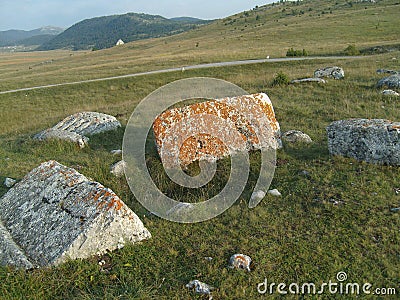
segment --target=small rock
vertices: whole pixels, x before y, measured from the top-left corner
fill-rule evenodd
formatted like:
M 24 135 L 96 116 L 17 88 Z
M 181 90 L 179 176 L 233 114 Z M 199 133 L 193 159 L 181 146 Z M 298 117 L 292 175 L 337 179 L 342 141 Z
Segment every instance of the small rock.
M 306 134 L 300 131 L 296 130 L 291 130 L 282 134 L 282 140 L 286 142 L 293 143 L 312 143 L 312 139 Z
M 5 187 L 10 188 L 15 185 L 16 182 L 17 181 L 11 178 L 6 178 L 4 182 L 4 186 L 7 186 Z
M 229 267 L 232 268 L 243 269 L 248 271 L 249 272 L 251 271 L 250 266 L 252 261 L 250 257 L 246 255 L 242 254 L 235 254 L 230 257 Z
M 280 197 L 283 195 L 276 189 L 272 189 L 274 190 L 269 190 L 268 193 L 269 194 L 276 197 Z
M 114 164 L 110 167 L 110 173 L 119 178 L 124 176 L 125 172 L 124 173 L 124 169 L 126 165 L 127 164 L 123 161 L 120 161 Z
M 292 80 L 291 82 L 292 84 L 299 83 L 306 83 L 313 82 L 325 84 L 327 82 L 323 79 L 321 78 L 317 78 L 313 77 L 315 78 L 308 78 Z
M 214 259 L 211 257 L 205 257 L 203 258 L 209 262 L 210 262 Z
M 400 94 L 395 91 L 389 89 L 387 90 L 383 90 L 381 93 L 381 94 L 391 96 L 399 96 Z
M 122 150 L 120 149 L 116 149 L 118 150 L 112 150 L 110 153 L 113 155 L 121 155 L 122 154 Z
M 396 207 L 398 208 L 391 208 L 390 211 L 393 212 L 399 212 L 400 211 L 400 207 Z
M 258 202 L 261 201 L 266 195 L 266 193 L 264 191 L 260 190 L 256 191 L 254 191 L 251 196 L 251 200 L 249 201 L 254 202 L 260 203 Z
M 345 75 L 343 69 L 339 67 L 335 66 L 331 67 L 327 67 L 323 69 L 319 69 L 314 72 L 314 77 L 321 78 L 327 77 L 330 78 L 339 79 L 343 79 Z
M 194 288 L 196 293 L 205 294 L 206 294 L 210 295 L 211 291 L 211 290 L 215 289 L 211 286 L 209 286 L 209 285 L 198 280 L 193 280 L 186 284 L 186 286 L 187 288 L 192 289 Z M 208 298 L 211 299 L 213 298 Z
M 392 70 L 382 69 L 378 69 L 376 72 L 379 74 L 389 74 L 394 75 L 399 73 L 399 71 Z
M 299 176 L 300 175 L 309 179 L 311 178 L 311 176 L 310 172 L 307 171 L 307 170 L 303 170 L 299 172 Z
M 396 74 L 382 79 L 377 83 L 377 86 L 378 88 L 386 86 L 389 88 L 400 88 L 400 74 Z

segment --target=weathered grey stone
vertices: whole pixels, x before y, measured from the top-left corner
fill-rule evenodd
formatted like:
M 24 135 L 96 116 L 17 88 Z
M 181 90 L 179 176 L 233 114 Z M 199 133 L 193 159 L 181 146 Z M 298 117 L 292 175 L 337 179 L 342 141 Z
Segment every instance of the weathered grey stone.
M 19 247 L 14 241 L 7 230 L 4 226 L 0 220 L 0 265 L 8 266 L 7 265 L 20 267 L 22 268 L 29 269 L 34 267 Z
M 323 69 L 319 69 L 314 72 L 314 77 L 321 78 L 325 78 L 325 77 L 337 79 L 343 79 L 345 75 L 343 69 L 339 67 L 335 66 L 331 67 L 327 67 Z
M 381 92 L 383 95 L 390 96 L 399 96 L 400 94 L 395 91 L 391 90 L 384 90 Z
M 275 197 L 280 197 L 283 195 L 278 191 L 280 190 L 274 189 L 270 190 L 269 189 L 268 194 L 269 194 Z
M 300 131 L 296 130 L 291 130 L 282 134 L 282 139 L 284 142 L 293 143 L 312 143 L 312 139 L 306 134 Z
M 88 138 L 74 132 L 70 132 L 65 130 L 51 128 L 41 132 L 34 136 L 34 139 L 41 140 L 57 139 L 70 141 L 79 145 L 80 148 L 84 148 L 87 143 L 89 139 Z
M 4 182 L 4 184 L 7 188 L 11 188 L 16 182 L 16 180 L 11 178 L 6 178 Z
M 114 164 L 110 167 L 110 173 L 117 177 L 123 177 L 125 173 L 124 169 L 126 165 L 126 163 L 122 160 Z
M 97 182 L 92 182 L 75 170 L 64 166 L 54 161 L 48 161 L 33 170 L 28 174 L 14 187 L 7 192 L 0 200 L 0 218 L 13 240 L 25 254 L 32 265 L 37 266 L 45 266 L 56 265 L 69 259 L 86 258 L 98 253 L 116 249 L 126 242 L 138 242 L 151 236 L 140 220 L 118 197 L 112 190 L 106 188 Z M 16 267 L 26 267 L 26 264 L 16 262 Z
M 113 155 L 121 155 L 122 154 L 122 150 L 120 149 L 115 149 L 117 150 L 112 150 L 110 153 Z
M 399 74 L 400 72 L 398 71 L 392 70 L 382 69 L 378 69 L 376 72 L 379 74 L 390 74 L 394 75 L 395 74 Z
M 243 269 L 248 271 L 249 272 L 251 271 L 250 267 L 251 265 L 251 261 L 252 261 L 250 257 L 246 255 L 242 254 L 233 254 L 230 259 L 229 266 L 230 268 Z
M 186 284 L 186 287 L 190 289 L 194 289 L 196 293 L 210 295 L 212 290 L 215 289 L 211 286 L 209 286 L 209 285 L 198 280 L 193 280 Z M 208 299 L 212 299 L 212 297 Z
M 332 122 L 327 128 L 329 152 L 333 155 L 339 155 L 354 158 L 358 160 L 379 164 L 400 165 L 400 122 L 393 122 L 381 119 L 350 119 Z
M 120 122 L 114 117 L 106 114 L 95 112 L 82 112 L 69 116 L 51 128 L 43 131 L 34 136 L 34 139 L 43 140 L 56 138 L 57 139 L 69 140 L 76 143 L 82 148 L 84 147 L 88 140 L 87 136 L 88 136 L 116 129 L 121 126 Z
M 396 74 L 382 79 L 377 83 L 377 86 L 378 88 L 386 86 L 386 87 L 391 88 L 400 88 L 400 74 Z
M 325 84 L 327 82 L 323 79 L 321 78 L 317 78 L 313 77 L 315 78 L 308 78 L 292 80 L 291 82 L 292 84 L 301 83 L 311 83 L 309 82 L 313 83 L 313 82 Z

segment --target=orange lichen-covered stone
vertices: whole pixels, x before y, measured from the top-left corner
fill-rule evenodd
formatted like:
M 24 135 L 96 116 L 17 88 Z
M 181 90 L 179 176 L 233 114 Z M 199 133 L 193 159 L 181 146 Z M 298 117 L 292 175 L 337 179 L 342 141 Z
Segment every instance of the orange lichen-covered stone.
M 279 124 L 276 119 L 272 103 L 265 93 L 258 94 L 230 97 L 193 104 L 180 108 L 176 108 L 165 111 L 156 118 L 153 124 L 153 129 L 159 154 L 165 167 L 174 167 L 178 165 L 186 166 L 197 160 L 216 160 L 229 155 L 237 151 L 245 151 L 269 148 L 278 149 L 281 145 Z

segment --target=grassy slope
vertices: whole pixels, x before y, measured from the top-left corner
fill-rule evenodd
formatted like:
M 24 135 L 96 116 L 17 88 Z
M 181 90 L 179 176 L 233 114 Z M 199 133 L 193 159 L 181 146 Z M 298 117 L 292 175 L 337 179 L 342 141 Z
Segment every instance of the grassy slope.
M 177 67 L 196 63 L 242 59 L 286 56 L 287 48 L 305 49 L 312 55 L 339 54 L 350 44 L 354 44 L 358 47 L 366 47 L 385 44 L 400 44 L 398 29 L 400 25 L 400 5 L 398 0 L 380 0 L 378 4 L 364 3 L 349 5 L 344 0 L 308 0 L 298 5 L 291 3 L 263 7 L 218 21 L 193 31 L 174 36 L 158 39 L 140 41 L 101 51 L 67 53 L 62 51 L 28 54 L 33 60 L 13 65 L 9 60 L 24 58 L 24 54 L 0 54 L 0 90 L 4 90 L 22 87 L 124 74 L 170 67 Z M 52 59 L 47 55 L 58 56 L 52 63 L 37 65 L 38 63 Z M 296 13 L 304 10 L 304 14 L 292 16 L 292 11 Z
M 346 270 L 350 282 L 370 282 L 376 287 L 399 287 L 400 223 L 398 213 L 390 213 L 390 208 L 399 206 L 399 197 L 393 190 L 400 187 L 399 168 L 379 166 L 328 156 L 325 127 L 333 120 L 354 117 L 399 119 L 400 101 L 395 98 L 381 96 L 374 86 L 381 76 L 374 73 L 377 68 L 398 68 L 400 52 L 345 61 L 310 61 L 298 63 L 276 63 L 198 70 L 57 88 L 5 95 L 0 95 L 0 182 L 6 176 L 21 178 L 30 170 L 45 160 L 54 159 L 69 166 L 78 167 L 83 174 L 113 189 L 140 217 L 153 235 L 152 239 L 139 245 L 129 246 L 110 255 L 112 267 L 105 270 L 99 266 L 96 259 L 70 262 L 57 268 L 27 272 L 0 267 L 0 299 L 9 299 L 202 299 L 183 287 L 189 280 L 198 279 L 215 286 L 214 299 L 258 299 L 257 284 L 267 278 L 271 282 L 311 282 L 320 283 L 335 279 L 337 272 Z M 31 134 L 52 125 L 67 115 L 81 110 L 94 110 L 117 115 L 124 124 L 138 102 L 156 88 L 174 80 L 194 76 L 207 76 L 228 80 L 251 92 L 267 92 L 273 102 L 282 130 L 299 129 L 309 134 L 316 143 L 309 146 L 286 147 L 278 152 L 279 165 L 271 187 L 279 189 L 284 195 L 280 198 L 266 197 L 256 209 L 249 210 L 246 204 L 257 176 L 257 152 L 250 156 L 254 165 L 247 188 L 237 203 L 220 217 L 200 224 L 182 225 L 168 222 L 149 215 L 133 197 L 124 179 L 115 179 L 109 173 L 109 165 L 118 159 L 109 154 L 109 150 L 119 148 L 122 142 L 123 130 L 92 138 L 89 149 L 80 150 L 70 143 L 59 142 L 37 143 L 28 138 Z M 346 79 L 339 81 L 329 80 L 326 85 L 314 85 L 270 86 L 274 76 L 279 71 L 289 74 L 291 79 L 312 75 L 315 69 L 337 63 L 345 69 Z M 241 251 L 251 256 L 257 265 L 251 274 L 226 269 L 230 255 Z M 63 53 L 66 72 L 37 74 L 37 82 L 78 78 L 78 73 L 69 73 L 67 66 L 79 63 L 76 57 L 69 58 L 69 53 Z M 57 57 L 59 53 L 16 55 L 21 59 L 13 68 L 33 63 L 49 55 Z M 110 66 L 126 52 L 128 62 L 135 55 L 124 47 L 108 51 Z M 223 185 L 228 163 L 224 160 L 220 166 L 220 176 L 213 181 L 216 189 Z M 86 54 L 92 62 L 103 63 L 100 59 L 106 52 Z M 152 150 L 147 160 L 157 168 L 158 158 Z M 102 72 L 96 72 L 96 76 L 102 76 L 110 72 L 107 62 Z M 384 38 L 376 37 L 376 44 L 393 42 Z M 298 174 L 305 169 L 310 173 L 309 179 Z M 203 191 L 192 193 L 192 198 L 202 197 Z M 8 82 L 17 86 L 18 80 L 7 77 Z M 341 50 L 347 42 L 336 41 Z M 167 190 L 170 184 L 162 179 L 161 183 Z M 210 262 L 203 260 L 207 255 L 215 258 Z M 0 196 L 7 191 L 0 184 Z M 157 68 L 157 61 L 148 68 Z M 333 200 L 343 203 L 334 206 Z M 55 67 L 42 65 L 43 69 Z

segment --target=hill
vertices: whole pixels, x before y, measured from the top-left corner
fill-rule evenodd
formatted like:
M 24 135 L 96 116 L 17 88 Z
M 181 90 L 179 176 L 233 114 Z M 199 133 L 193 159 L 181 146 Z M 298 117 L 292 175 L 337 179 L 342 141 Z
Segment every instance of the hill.
M 56 37 L 38 48 L 38 50 L 70 49 L 74 50 L 91 49 L 102 49 L 114 46 L 117 40 L 121 39 L 125 42 L 171 35 L 183 32 L 195 28 L 199 25 L 208 22 L 202 20 L 185 18 L 169 19 L 156 15 L 129 13 L 122 15 L 117 15 L 100 17 L 84 20 L 72 26 Z
M 45 40 L 47 40 L 62 32 L 64 29 L 57 27 L 47 26 L 36 29 L 28 31 L 22 30 L 14 30 L 0 31 L 0 47 L 22 45 L 40 45 Z M 37 41 L 30 39 L 35 37 L 39 37 Z M 31 44 L 35 41 L 38 44 Z

